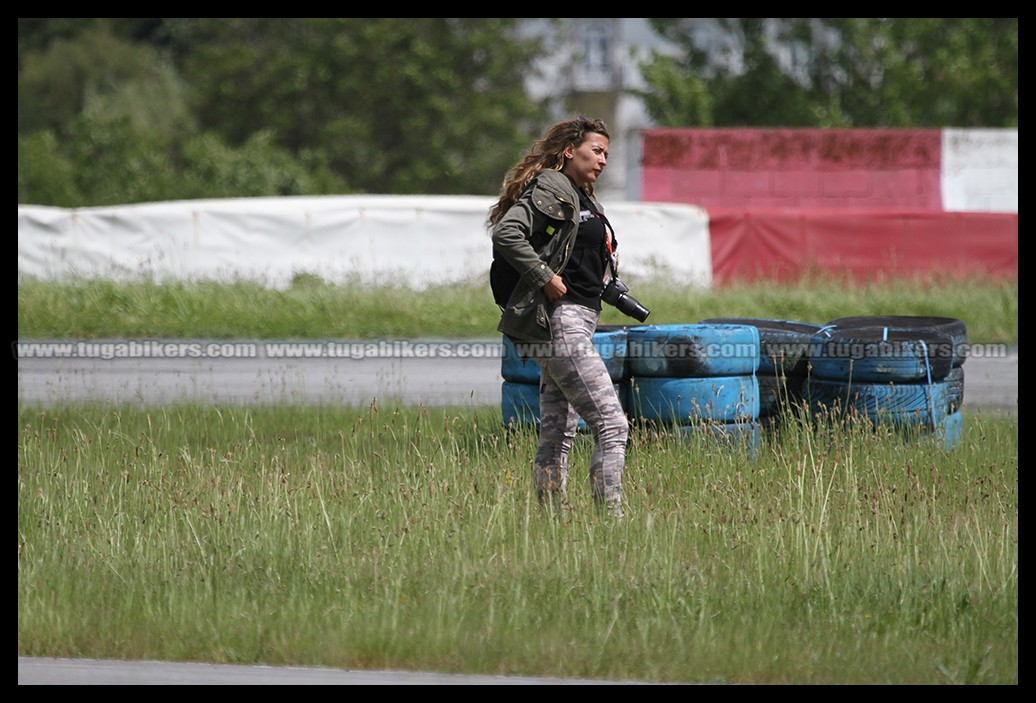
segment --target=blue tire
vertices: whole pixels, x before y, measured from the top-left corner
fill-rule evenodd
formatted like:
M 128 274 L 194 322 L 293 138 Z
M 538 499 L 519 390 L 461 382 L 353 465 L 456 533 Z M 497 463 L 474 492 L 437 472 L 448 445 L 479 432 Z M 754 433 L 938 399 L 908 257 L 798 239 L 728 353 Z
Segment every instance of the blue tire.
M 611 378 L 614 383 L 622 383 L 628 379 L 628 366 L 627 362 L 628 344 L 628 332 L 625 328 L 611 329 L 598 328 L 593 337 L 594 345 L 608 369 Z
M 629 400 L 633 417 L 672 425 L 686 425 L 701 422 L 730 423 L 757 419 L 759 414 L 759 385 L 756 376 L 729 376 L 725 377 L 691 378 L 666 378 L 644 377 L 631 379 Z
M 759 329 L 748 325 L 708 324 L 635 325 L 628 328 L 628 370 L 631 378 L 699 378 L 726 377 L 755 374 L 759 365 Z
M 907 437 L 912 440 L 930 443 L 943 450 L 952 450 L 959 445 L 963 430 L 963 411 L 958 410 L 938 420 L 934 426 L 920 425 L 904 428 L 907 432 Z
M 520 383 L 504 381 L 501 388 L 501 402 L 502 422 L 503 426 L 514 425 L 540 425 L 539 383 Z M 628 409 L 628 384 L 618 382 L 614 387 L 624 411 Z M 581 431 L 588 431 L 589 427 L 581 417 L 577 428 Z
M 953 365 L 954 345 L 949 336 L 941 332 L 929 330 L 908 330 L 879 327 L 839 328 L 824 328 L 814 336 L 810 344 L 810 373 L 813 378 L 855 383 L 905 382 L 909 383 L 939 381 L 945 379 Z
M 505 335 L 502 338 L 503 353 L 501 360 L 501 376 L 505 381 L 522 384 L 538 384 L 541 370 L 537 362 L 529 358 L 523 358 L 519 353 L 513 341 Z
M 959 410 L 947 416 L 947 417 L 933 429 L 932 436 L 941 448 L 951 450 L 957 447 L 961 439 L 963 431 L 963 412 Z
M 808 379 L 802 391 L 813 415 L 835 417 L 857 414 L 868 417 L 874 424 L 890 424 L 900 426 L 921 426 L 934 427 L 959 410 L 963 402 L 963 370 L 958 368 L 947 380 L 931 383 L 850 383 L 812 378 Z
M 606 366 L 613 381 L 618 383 L 627 380 L 627 366 L 626 362 L 627 346 L 627 332 L 625 328 L 598 329 L 593 336 L 594 344 Z M 539 383 L 541 371 L 539 364 L 530 358 L 523 358 L 512 340 L 503 335 L 502 340 L 503 352 L 501 360 L 501 375 L 504 380 L 519 383 Z
M 539 403 L 539 383 L 521 383 L 509 381 L 503 381 L 501 389 L 501 399 L 502 421 L 504 426 L 514 425 L 518 426 L 531 425 L 538 425 L 540 420 Z

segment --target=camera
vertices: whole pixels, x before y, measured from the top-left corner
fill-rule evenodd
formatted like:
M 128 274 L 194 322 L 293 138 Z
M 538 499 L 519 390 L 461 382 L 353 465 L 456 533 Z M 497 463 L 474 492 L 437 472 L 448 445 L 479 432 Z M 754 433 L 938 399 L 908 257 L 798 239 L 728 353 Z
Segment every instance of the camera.
M 621 312 L 643 323 L 651 312 L 628 293 L 629 289 L 621 280 L 613 276 L 605 287 L 601 297 L 602 301 L 615 307 Z

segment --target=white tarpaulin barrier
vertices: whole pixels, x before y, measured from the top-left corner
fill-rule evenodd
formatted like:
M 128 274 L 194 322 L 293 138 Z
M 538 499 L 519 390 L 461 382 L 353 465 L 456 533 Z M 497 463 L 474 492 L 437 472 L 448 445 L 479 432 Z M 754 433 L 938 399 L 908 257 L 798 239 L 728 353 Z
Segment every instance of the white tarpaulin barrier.
M 350 281 L 403 283 L 414 288 L 486 277 L 491 259 L 491 241 L 484 221 L 495 198 L 478 196 L 320 196 L 181 201 L 76 209 L 18 205 L 18 273 L 44 279 L 101 277 L 116 280 L 252 280 L 277 288 L 286 287 L 296 274 L 313 274 L 333 283 Z M 711 252 L 706 211 L 684 204 L 605 203 L 606 211 L 620 242 L 623 271 L 636 276 L 670 275 L 687 284 L 711 286 Z

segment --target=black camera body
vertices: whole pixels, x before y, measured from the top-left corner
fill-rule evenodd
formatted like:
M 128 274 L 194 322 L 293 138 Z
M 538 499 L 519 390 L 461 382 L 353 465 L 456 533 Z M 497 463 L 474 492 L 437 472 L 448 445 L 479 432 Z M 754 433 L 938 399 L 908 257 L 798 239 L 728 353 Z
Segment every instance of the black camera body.
M 650 312 L 647 308 L 629 294 L 629 289 L 618 277 L 613 276 L 605 287 L 601 297 L 602 301 L 617 308 L 620 312 L 637 320 L 642 323 L 646 320 Z

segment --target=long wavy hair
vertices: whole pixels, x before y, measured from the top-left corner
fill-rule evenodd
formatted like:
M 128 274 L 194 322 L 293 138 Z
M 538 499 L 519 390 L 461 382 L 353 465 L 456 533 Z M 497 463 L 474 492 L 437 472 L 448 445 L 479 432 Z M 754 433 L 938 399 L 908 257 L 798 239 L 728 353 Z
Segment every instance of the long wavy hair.
M 542 138 L 536 141 L 527 155 L 507 172 L 503 181 L 498 201 L 490 208 L 488 222 L 490 226 L 495 225 L 518 199 L 533 178 L 543 171 L 548 169 L 561 170 L 564 165 L 563 151 L 569 146 L 580 147 L 591 132 L 610 138 L 606 125 L 602 120 L 589 118 L 581 115 L 575 118 L 558 123 L 551 127 Z M 588 195 L 593 195 L 593 184 L 587 184 L 584 188 Z

